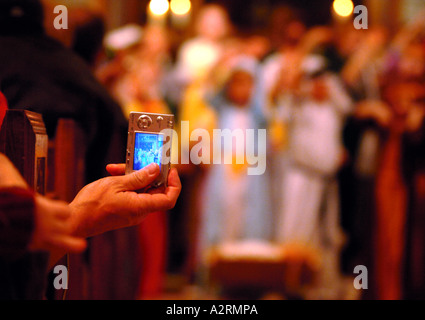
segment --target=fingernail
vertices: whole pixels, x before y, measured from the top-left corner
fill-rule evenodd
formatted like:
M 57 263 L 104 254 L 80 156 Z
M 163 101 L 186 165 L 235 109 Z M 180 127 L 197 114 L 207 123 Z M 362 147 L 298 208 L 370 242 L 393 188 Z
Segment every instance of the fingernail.
M 156 173 L 158 169 L 158 165 L 155 163 L 153 163 L 149 165 L 146 168 L 146 169 L 150 175 L 152 175 Z

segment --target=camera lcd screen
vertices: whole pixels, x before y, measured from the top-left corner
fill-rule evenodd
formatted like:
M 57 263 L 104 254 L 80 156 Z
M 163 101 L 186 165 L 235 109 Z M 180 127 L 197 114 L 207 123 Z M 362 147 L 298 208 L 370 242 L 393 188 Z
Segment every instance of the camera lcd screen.
M 135 135 L 135 145 L 133 167 L 135 171 L 142 169 L 152 163 L 157 163 L 161 168 L 162 158 L 162 151 L 164 140 L 164 136 L 161 134 L 144 133 L 136 132 Z

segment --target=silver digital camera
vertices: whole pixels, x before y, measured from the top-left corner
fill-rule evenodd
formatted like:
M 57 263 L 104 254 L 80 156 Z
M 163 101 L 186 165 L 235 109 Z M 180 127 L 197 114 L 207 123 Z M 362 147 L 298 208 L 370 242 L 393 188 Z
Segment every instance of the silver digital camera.
M 139 170 L 153 163 L 157 163 L 160 168 L 160 174 L 153 184 L 144 190 L 158 188 L 167 185 L 168 176 L 171 164 L 171 155 L 172 135 L 174 124 L 174 115 L 166 114 L 160 114 L 136 112 L 130 112 L 129 123 L 126 162 L 126 175 Z

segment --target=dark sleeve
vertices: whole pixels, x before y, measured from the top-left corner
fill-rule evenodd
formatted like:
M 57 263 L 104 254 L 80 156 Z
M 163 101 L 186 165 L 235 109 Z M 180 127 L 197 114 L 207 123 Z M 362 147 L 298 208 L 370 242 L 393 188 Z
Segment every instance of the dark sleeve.
M 5 188 L 0 190 L 0 257 L 8 260 L 11 259 L 16 259 L 25 254 L 28 245 L 31 238 L 34 227 L 34 220 L 35 208 L 34 195 L 31 190 L 20 188 Z

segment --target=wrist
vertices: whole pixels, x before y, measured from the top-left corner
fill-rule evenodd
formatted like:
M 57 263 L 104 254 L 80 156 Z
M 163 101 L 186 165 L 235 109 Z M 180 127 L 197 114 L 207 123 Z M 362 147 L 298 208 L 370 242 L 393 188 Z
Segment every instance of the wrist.
M 82 219 L 83 212 L 78 204 L 74 201 L 69 204 L 71 211 L 70 223 L 71 227 L 71 235 L 86 238 L 89 236 L 89 232 L 87 231 L 85 226 L 87 223 L 83 217 Z

